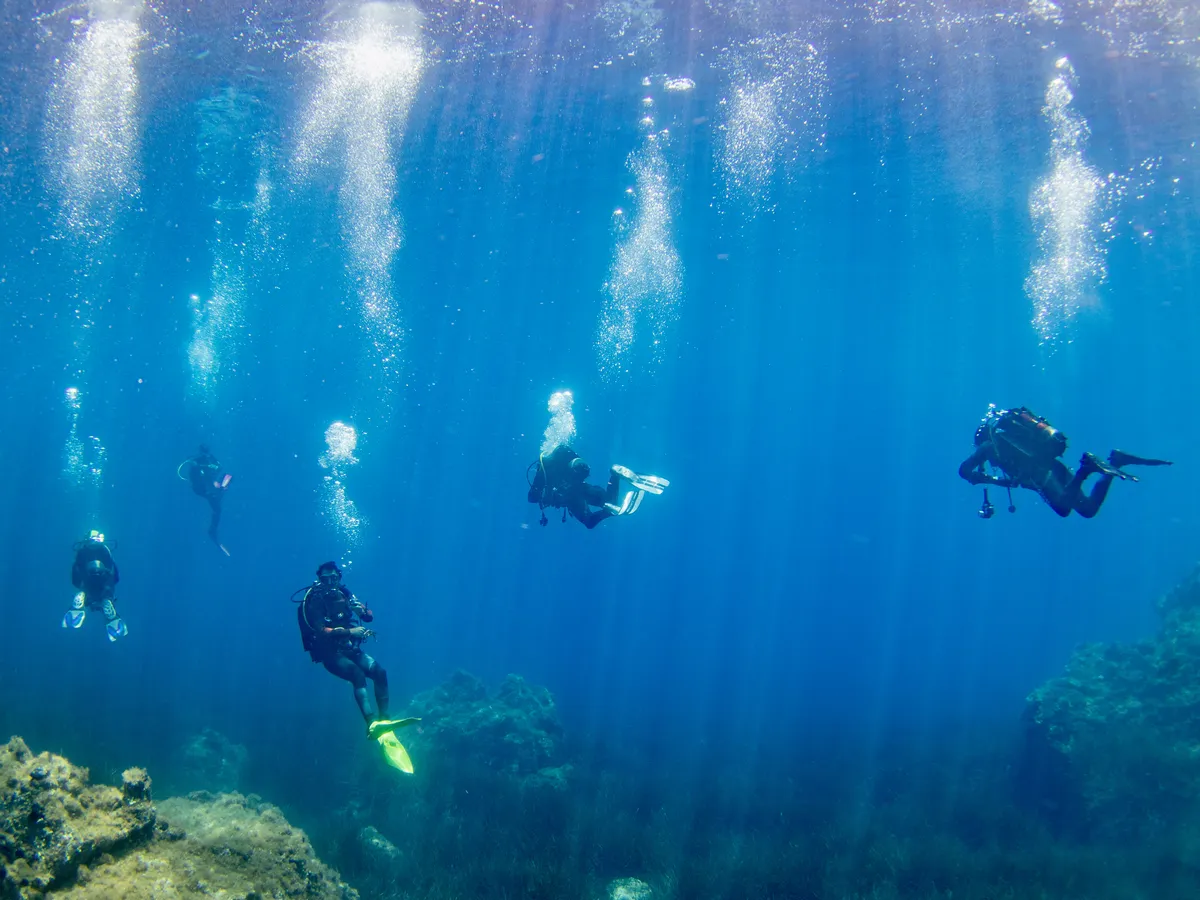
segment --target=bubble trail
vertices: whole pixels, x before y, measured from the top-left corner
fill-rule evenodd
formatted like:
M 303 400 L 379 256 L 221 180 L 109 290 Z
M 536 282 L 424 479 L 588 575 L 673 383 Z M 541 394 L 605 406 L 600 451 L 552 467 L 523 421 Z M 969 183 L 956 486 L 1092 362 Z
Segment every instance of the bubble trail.
M 197 145 L 200 161 L 197 173 L 216 196 L 211 206 L 215 213 L 210 249 L 212 261 L 208 296 L 193 294 L 188 298 L 192 321 L 192 336 L 187 349 L 191 394 L 206 404 L 219 402 L 219 386 L 236 374 L 246 329 L 246 301 L 253 265 L 264 263 L 270 240 L 266 225 L 273 190 L 265 136 L 255 120 L 257 101 L 230 88 L 198 104 L 199 134 Z M 246 167 L 240 146 L 251 136 L 258 165 Z
M 671 174 L 663 146 L 669 138 L 668 130 L 654 131 L 653 96 L 644 98 L 645 114 L 640 123 L 646 133 L 642 146 L 632 152 L 626 162 L 635 184 L 627 190 L 632 212 L 619 208 L 614 211 L 617 239 L 607 282 L 596 342 L 601 377 L 608 382 L 624 382 L 632 372 L 639 333 L 644 322 L 648 322 L 650 335 L 645 348 L 652 364 L 661 364 L 665 333 L 675 319 L 682 296 L 683 272 L 672 229 Z
M 1070 340 L 1068 328 L 1082 307 L 1096 303 L 1095 291 L 1107 278 L 1105 250 L 1101 237 L 1101 211 L 1106 199 L 1107 181 L 1083 159 L 1090 128 L 1084 118 L 1072 108 L 1075 73 L 1067 57 L 1056 61 L 1057 75 L 1049 82 L 1043 111 L 1051 130 L 1050 172 L 1033 190 L 1029 205 L 1040 253 L 1024 284 L 1034 308 L 1032 323 L 1042 345 L 1051 347 Z
M 145 8 L 139 0 L 92 0 L 88 20 L 70 48 L 52 86 L 47 114 L 47 146 L 49 167 L 55 176 L 52 187 L 59 196 L 63 223 L 71 234 L 89 241 L 102 241 L 110 236 L 114 221 L 139 196 L 140 123 L 136 115 L 140 88 L 136 60 L 147 35 L 140 23 Z
M 317 69 L 319 79 L 303 119 L 293 165 L 298 179 L 307 179 L 332 156 L 340 168 L 339 202 L 350 270 L 373 353 L 372 365 L 380 368 L 385 391 L 396 370 L 403 334 L 395 304 L 391 264 L 402 241 L 402 222 L 395 210 L 396 168 L 393 146 L 401 141 L 426 61 L 421 32 L 421 14 L 411 5 L 370 2 L 360 5 L 353 16 L 333 24 L 329 38 L 307 50 Z
M 48 192 L 58 200 L 59 226 L 68 239 L 66 251 L 76 257 L 67 264 L 74 271 L 70 313 L 75 322 L 71 376 L 76 383 L 65 391 L 69 430 L 64 446 L 64 474 L 77 486 L 100 486 L 107 451 L 97 436 L 81 437 L 82 389 L 87 385 L 85 374 L 91 348 L 91 335 L 97 331 L 97 312 L 104 299 L 103 263 L 111 254 L 110 244 L 120 218 L 136 201 L 140 188 L 140 142 L 138 56 L 147 35 L 140 24 L 145 8 L 140 0 L 92 0 L 73 41 L 58 66 L 49 94 L 44 139 Z
M 723 118 L 717 152 L 717 165 L 724 183 L 726 204 L 752 214 L 773 208 L 772 185 L 778 175 L 789 178 L 796 167 L 824 147 L 827 128 L 828 76 L 826 61 L 813 44 L 799 36 L 770 34 L 730 49 L 721 55 L 720 66 L 729 74 L 729 96 L 722 101 Z
M 89 487 L 98 488 L 102 482 L 104 466 L 107 458 L 107 450 L 97 436 L 91 435 L 81 437 L 80 416 L 82 409 L 81 393 L 77 387 L 68 387 L 64 393 L 64 405 L 68 413 L 69 431 L 64 446 L 64 456 L 63 475 L 77 488 Z
M 552 393 L 547 407 L 551 415 L 550 421 L 545 430 L 540 452 L 544 456 L 550 454 L 560 445 L 568 445 L 574 440 L 576 433 L 575 418 L 572 411 L 573 403 L 573 394 L 568 390 Z
M 363 519 L 358 513 L 356 505 L 347 495 L 345 488 L 346 471 L 359 462 L 354 453 L 357 448 L 358 434 L 355 428 L 340 421 L 335 421 L 325 430 L 326 451 L 318 459 L 319 465 L 328 472 L 322 479 L 321 493 L 324 513 L 347 546 L 347 553 L 358 546 Z

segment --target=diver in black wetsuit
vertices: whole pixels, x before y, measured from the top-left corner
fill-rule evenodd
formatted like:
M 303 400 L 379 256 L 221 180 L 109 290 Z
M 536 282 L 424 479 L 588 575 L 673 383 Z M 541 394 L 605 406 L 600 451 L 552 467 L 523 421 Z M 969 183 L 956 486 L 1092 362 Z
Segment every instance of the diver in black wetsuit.
M 128 634 L 128 629 L 115 610 L 114 601 L 115 586 L 119 581 L 119 570 L 110 549 L 105 543 L 103 534 L 92 529 L 88 538 L 74 544 L 75 556 L 71 572 L 72 584 L 77 590 L 71 607 L 63 617 L 62 627 L 77 629 L 83 625 L 88 610 L 104 613 L 106 621 L 106 633 L 111 643 Z
M 387 673 L 376 661 L 362 650 L 363 641 L 374 636 L 374 632 L 359 623 L 371 623 L 374 614 L 341 582 L 342 572 L 335 562 L 324 562 L 318 569 L 316 581 L 306 589 L 297 614 L 304 649 L 308 651 L 312 660 L 320 663 L 332 674 L 352 684 L 355 700 L 368 727 L 368 738 L 374 740 L 397 725 L 401 720 L 387 719 L 389 699 Z M 367 679 L 373 681 L 376 711 L 372 712 L 366 688 Z
M 559 444 L 551 453 L 543 455 L 530 468 L 537 467 L 527 495 L 528 502 L 538 504 L 543 511 L 539 524 L 546 525 L 548 521 L 543 510 L 549 507 L 564 509 L 564 520 L 568 513 L 590 530 L 602 521 L 613 516 L 633 514 L 640 505 L 645 493 L 661 494 L 670 482 L 656 476 L 644 476 L 618 465 L 612 466 L 607 487 L 603 488 L 585 481 L 590 473 L 589 465 L 566 444 Z M 620 482 L 623 477 L 637 490 L 627 492 L 619 504 Z
M 994 485 L 1006 488 L 1025 488 L 1037 492 L 1059 516 L 1066 517 L 1073 511 L 1086 518 L 1094 517 L 1103 503 L 1114 478 L 1137 481 L 1136 477 L 1121 470 L 1124 465 L 1162 466 L 1173 464 L 1168 461 L 1137 456 L 1113 449 L 1106 462 L 1087 452 L 1082 455 L 1078 470 L 1074 472 L 1059 458 L 1066 450 L 1067 438 L 1043 418 L 1022 407 L 1011 410 L 997 410 L 993 404 L 975 434 L 975 452 L 959 466 L 959 476 L 973 484 Z M 985 487 L 984 500 L 978 515 L 989 519 L 994 512 Z M 1088 494 L 1083 491 L 1084 482 L 1091 474 L 1100 474 L 1099 479 Z M 1002 476 L 986 472 L 987 464 L 1002 472 Z
M 205 446 L 201 444 L 198 455 L 187 460 L 178 467 L 177 472 L 181 478 L 188 480 L 195 494 L 204 497 L 209 503 L 211 514 L 208 536 L 228 557 L 229 552 L 219 540 L 218 529 L 221 517 L 221 506 L 225 492 L 232 480 L 231 474 L 220 476 L 220 463 Z M 186 467 L 186 476 L 182 473 Z

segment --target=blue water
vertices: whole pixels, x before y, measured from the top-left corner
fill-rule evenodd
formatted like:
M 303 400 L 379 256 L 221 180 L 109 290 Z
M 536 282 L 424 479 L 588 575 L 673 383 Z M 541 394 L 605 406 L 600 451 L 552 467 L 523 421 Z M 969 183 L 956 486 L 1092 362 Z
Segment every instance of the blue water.
M 323 9 L 164 4 L 145 23 L 153 38 L 139 56 L 140 194 L 97 250 L 65 235 L 45 144 L 46 102 L 72 38 L 69 16 L 15 1 L 5 5 L 0 109 L 5 437 L 0 458 L 9 485 L 3 539 L 5 652 L 0 655 L 0 729 L 106 774 L 139 763 L 170 784 L 185 739 L 207 725 L 249 748 L 248 786 L 307 823 L 329 806 L 310 793 L 365 749 L 350 692 L 302 653 L 289 597 L 325 558 L 349 559 L 345 581 L 375 609 L 378 638 L 369 648 L 390 672 L 394 707 L 463 668 L 494 684 L 510 671 L 549 688 L 576 748 L 618 747 L 653 785 L 668 772 L 699 792 L 722 772 L 841 764 L 844 778 L 869 777 L 900 742 L 928 762 L 1011 740 L 1028 692 L 1059 671 L 1078 642 L 1138 639 L 1154 632 L 1153 600 L 1189 570 L 1200 533 L 1191 486 L 1197 445 L 1193 234 L 1199 225 L 1193 134 L 1199 85 L 1183 59 L 1126 52 L 1069 7 L 1062 27 L 1018 28 L 972 8 L 973 24 L 940 31 L 909 9 L 898 22 L 870 22 L 866 7 L 781 7 L 762 29 L 813 28 L 829 66 L 825 145 L 773 182 L 774 211 L 721 210 L 717 146 L 728 85 L 713 60 L 748 31 L 700 3 L 666 5 L 662 41 L 623 59 L 587 4 L 502 5 L 525 28 L 455 32 L 464 3 L 429 10 L 442 56 L 426 68 L 393 161 L 404 239 L 390 266 L 404 336 L 399 371 L 383 400 L 364 339 L 339 218 L 337 164 L 305 186 L 288 183 L 288 160 L 315 74 L 300 58 L 234 38 L 267 21 L 297 47 L 324 34 Z M 1074 108 L 1091 124 L 1085 159 L 1103 175 L 1159 160 L 1153 186 L 1118 209 L 1104 282 L 1055 348 L 1040 347 L 1024 282 L 1038 253 L 1028 198 L 1047 171 L 1050 135 L 1040 107 L 1059 56 L 1078 72 Z M 207 406 L 188 392 L 189 295 L 211 293 L 215 186 L 199 173 L 197 104 L 228 86 L 251 98 L 272 162 L 271 263 L 249 269 L 240 369 Z M 659 365 L 638 365 L 623 385 L 601 380 L 594 343 L 614 248 L 612 213 L 632 181 L 624 160 L 640 144 L 642 77 L 690 75 L 693 92 L 655 92 L 662 123 L 671 123 L 672 234 L 683 266 L 683 296 Z M 975 516 L 980 493 L 955 476 L 987 403 L 1032 406 L 1070 435 L 1069 460 L 1116 446 L 1176 461 L 1114 488 L 1096 520 L 1060 519 L 1032 494 L 986 523 Z M 551 392 L 573 390 L 579 450 L 600 474 L 614 461 L 670 477 L 671 487 L 632 515 L 587 531 L 571 520 L 539 528 L 522 478 L 540 443 Z M 58 626 L 70 597 L 71 545 L 95 527 L 115 541 L 128 638 L 109 646 L 95 620 L 77 633 Z M 367 521 L 353 553 L 321 513 L 323 432 L 335 419 L 354 423 L 361 437 L 346 489 Z M 205 539 L 206 507 L 173 472 L 205 440 L 233 475 L 221 531 L 228 559 Z M 83 433 L 100 435 L 108 451 L 99 488 L 75 488 L 63 470 L 65 388 L 84 391 Z M 96 302 L 83 383 L 76 384 L 79 277 Z M 246 142 L 227 150 L 228 177 L 254 183 L 254 155 Z

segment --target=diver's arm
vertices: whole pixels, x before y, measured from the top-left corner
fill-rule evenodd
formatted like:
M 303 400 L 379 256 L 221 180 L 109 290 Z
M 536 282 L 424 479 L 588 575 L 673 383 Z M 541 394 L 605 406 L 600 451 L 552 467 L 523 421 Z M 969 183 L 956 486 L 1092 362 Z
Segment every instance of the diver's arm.
M 960 477 L 972 484 L 999 484 L 999 479 L 993 476 L 988 475 L 982 471 L 981 467 L 988 457 L 988 444 L 983 444 L 975 450 L 973 454 L 960 465 L 958 472 Z
M 349 599 L 351 607 L 365 623 L 373 621 L 373 614 L 369 608 L 353 594 L 349 594 Z
M 527 495 L 528 502 L 536 504 L 540 502 L 544 492 L 545 482 L 544 464 L 539 460 L 536 473 Z
M 367 629 L 359 627 L 350 628 L 332 627 L 327 627 L 322 630 L 326 635 L 334 637 L 349 637 L 353 638 L 364 637 Z

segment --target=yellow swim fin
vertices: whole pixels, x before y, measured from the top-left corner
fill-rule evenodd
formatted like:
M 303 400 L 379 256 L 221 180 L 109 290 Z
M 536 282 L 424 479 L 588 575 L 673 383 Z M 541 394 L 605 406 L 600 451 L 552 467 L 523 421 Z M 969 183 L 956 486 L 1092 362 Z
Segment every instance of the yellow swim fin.
M 410 725 L 420 721 L 420 717 L 410 717 L 406 718 L 389 720 L 376 720 L 369 723 L 367 730 L 368 739 L 376 740 L 384 734 Z
M 407 774 L 413 774 L 414 769 L 411 760 L 407 751 L 391 731 L 379 736 L 377 740 L 383 751 L 388 764 Z

